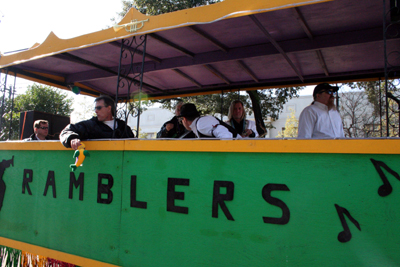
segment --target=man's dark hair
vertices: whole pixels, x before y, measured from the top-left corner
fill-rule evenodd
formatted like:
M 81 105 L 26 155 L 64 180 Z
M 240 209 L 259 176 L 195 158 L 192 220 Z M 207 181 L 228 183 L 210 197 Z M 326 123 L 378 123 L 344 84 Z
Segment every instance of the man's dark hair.
M 192 121 L 198 117 L 200 116 L 200 114 L 197 110 L 195 105 L 191 103 L 185 103 L 187 104 L 183 104 L 180 111 L 180 116 L 178 117 L 185 117 L 187 120 Z
M 95 100 L 95 102 L 97 102 L 101 100 L 103 100 L 105 104 L 106 107 L 111 106 L 112 108 L 111 107 L 112 116 L 115 116 L 115 104 L 114 100 L 110 97 L 106 95 L 102 95 L 98 97 Z

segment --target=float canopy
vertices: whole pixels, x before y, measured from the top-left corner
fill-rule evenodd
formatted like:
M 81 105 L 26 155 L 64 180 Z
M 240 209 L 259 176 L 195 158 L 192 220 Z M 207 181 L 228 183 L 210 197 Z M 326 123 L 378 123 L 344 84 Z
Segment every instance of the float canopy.
M 235 90 L 243 90 L 314 84 L 321 82 L 334 82 L 384 78 L 384 67 L 383 0 L 366 0 L 362 1 L 342 0 L 327 1 L 323 0 L 254 0 L 250 1 L 236 0 L 226 0 L 221 3 L 154 16 L 145 16 L 132 8 L 118 25 L 128 24 L 134 21 L 138 22 L 136 32 L 127 32 L 131 27 L 111 28 L 66 40 L 60 39 L 52 32 L 42 44 L 37 44 L 25 51 L 0 56 L 1 71 L 31 80 L 65 89 L 77 86 L 86 94 L 92 95 L 107 94 L 115 97 L 117 85 L 119 61 L 122 41 L 131 39 L 134 35 L 138 41 L 147 33 L 147 40 L 142 92 L 153 98 L 166 98 L 180 95 L 197 94 Z M 387 54 L 400 47 L 400 36 L 387 36 Z M 134 67 L 140 67 L 143 61 L 139 51 L 133 59 Z M 126 86 L 119 90 L 119 97 L 128 96 Z M 123 67 L 129 66 L 131 59 L 122 60 Z M 385 19 L 385 23 L 390 24 L 390 13 Z M 388 11 L 390 1 L 386 1 Z M 138 91 L 137 86 L 130 91 Z M 396 66 L 400 65 L 397 58 Z

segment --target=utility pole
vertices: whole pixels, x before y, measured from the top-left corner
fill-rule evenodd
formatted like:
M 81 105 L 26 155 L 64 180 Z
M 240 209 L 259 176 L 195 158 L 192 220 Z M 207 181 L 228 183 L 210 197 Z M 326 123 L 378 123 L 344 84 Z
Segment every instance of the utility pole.
M 8 71 L 7 69 L 4 83 L 4 87 L 1 83 L 0 86 L 0 90 L 3 92 L 1 113 L 0 120 L 0 130 L 2 127 L 3 120 L 5 101 L 6 86 L 7 82 Z M 1 76 L 0 77 L 0 83 L 1 81 Z M 4 90 L 1 89 L 4 88 Z M 0 73 L 1 74 L 1 71 Z
M 9 85 L 8 89 L 7 86 L 8 70 L 4 79 L 4 84 L 1 83 L 1 76 L 0 77 L 0 90 L 2 93 L 1 111 L 0 116 L 0 132 L 1 130 L 4 122 L 5 125 L 4 117 L 5 109 L 6 96 L 7 90 L 9 94 L 7 98 L 11 100 L 11 104 L 10 123 L 10 128 L 9 135 L 8 139 L 11 139 L 12 130 L 12 124 L 13 108 L 14 102 L 15 88 L 16 78 L 15 76 L 14 82 L 14 86 Z M 1 75 L 1 71 L 0 74 Z

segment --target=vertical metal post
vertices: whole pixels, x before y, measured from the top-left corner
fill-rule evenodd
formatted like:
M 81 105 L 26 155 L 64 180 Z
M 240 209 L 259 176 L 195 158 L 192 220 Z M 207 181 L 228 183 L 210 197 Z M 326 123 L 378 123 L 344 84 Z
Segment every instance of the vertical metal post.
M 14 73 L 14 85 L 12 89 L 10 86 L 10 91 L 11 105 L 10 122 L 9 141 L 10 140 L 11 140 L 12 131 L 12 127 L 13 111 L 14 98 L 16 83 L 16 73 Z
M 386 115 L 386 136 L 389 137 L 389 106 L 387 92 L 388 94 L 388 83 L 387 85 L 388 79 L 387 60 L 387 56 L 386 37 L 386 2 L 387 1 L 383 0 L 383 37 L 384 57 L 384 61 L 385 83 L 385 95 Z
M 221 94 L 221 120 L 223 120 L 223 94 L 224 96 L 223 92 L 224 93 L 222 89 Z
M 340 96 L 339 98 L 339 92 L 335 93 L 337 94 L 336 101 L 336 107 L 339 112 L 339 100 Z M 339 86 L 337 84 L 336 82 L 336 86 Z
M 118 70 L 117 82 L 116 93 L 114 103 L 114 108 L 115 112 L 114 117 L 114 122 L 112 138 L 115 138 L 115 130 L 116 126 L 117 112 L 118 98 L 120 82 L 122 59 L 123 54 L 124 40 L 126 39 L 122 39 L 121 46 L 119 61 Z
M 379 89 L 378 87 L 379 91 L 379 108 L 380 124 L 380 137 L 383 137 L 383 132 L 382 115 L 382 102 L 381 89 L 382 91 L 381 84 L 381 78 L 379 78 Z
M 1 134 L 1 124 L 3 123 L 1 123 L 3 115 L 2 111 L 0 114 L 0 136 Z M 2 90 L 1 89 L 2 85 L 1 80 L 1 76 L 2 72 L 0 70 L 0 93 Z M 3 107 L 4 106 L 2 101 L 1 106 Z
M 139 138 L 139 131 L 141 107 L 141 98 L 142 90 L 143 78 L 145 59 L 146 51 L 147 37 L 147 33 L 144 38 L 145 38 L 143 48 L 142 64 L 141 69 L 140 79 L 139 94 L 139 106 L 137 124 L 137 138 Z
M 0 124 L 0 130 L 1 130 L 3 118 L 4 113 L 5 99 L 6 88 L 7 80 L 8 73 L 8 69 L 6 70 L 4 86 L 4 91 L 2 101 L 2 107 L 1 111 Z

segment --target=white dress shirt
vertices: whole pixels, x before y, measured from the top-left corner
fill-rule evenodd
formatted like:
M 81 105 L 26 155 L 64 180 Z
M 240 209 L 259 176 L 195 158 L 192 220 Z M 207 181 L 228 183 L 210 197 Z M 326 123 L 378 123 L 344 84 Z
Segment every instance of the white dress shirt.
M 230 139 L 234 138 L 232 133 L 224 126 L 219 124 L 221 123 L 214 117 L 212 116 L 202 116 L 204 117 L 199 117 L 194 120 L 190 126 L 191 129 L 198 138 L 201 138 L 199 134 L 199 132 L 205 135 L 210 137 L 215 136 L 215 138 L 224 139 Z M 237 138 L 241 138 L 239 134 Z
M 259 135 L 257 131 L 256 125 L 254 121 L 246 120 L 247 129 L 248 129 L 252 130 L 255 134 L 255 137 L 259 137 Z
M 328 110 L 328 106 L 315 100 L 314 104 L 307 107 L 301 112 L 299 120 L 298 133 L 298 138 L 317 138 L 321 139 L 326 138 L 344 138 L 344 134 L 342 122 L 340 115 L 335 109 Z

